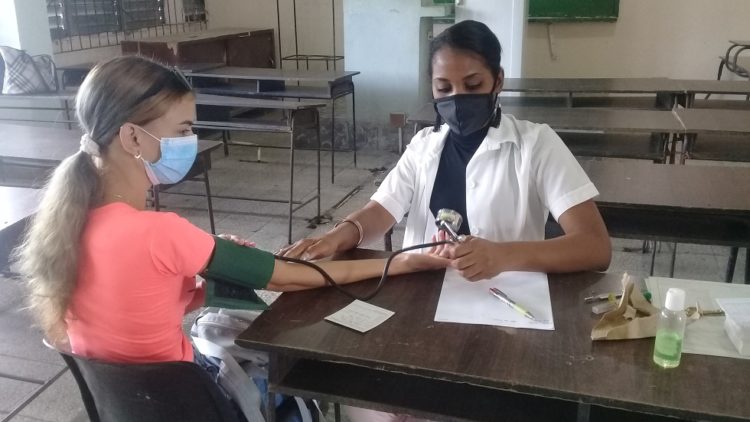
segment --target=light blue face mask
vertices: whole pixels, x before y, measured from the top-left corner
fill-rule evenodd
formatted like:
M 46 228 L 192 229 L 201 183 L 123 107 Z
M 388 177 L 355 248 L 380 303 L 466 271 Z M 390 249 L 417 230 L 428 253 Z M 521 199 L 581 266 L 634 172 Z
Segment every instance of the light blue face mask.
M 142 128 L 145 133 L 146 133 L 160 142 L 160 146 L 161 158 L 153 164 L 143 159 L 146 173 L 152 185 L 165 184 L 173 184 L 178 182 L 184 178 L 194 163 L 197 153 L 197 143 L 198 139 L 196 134 L 180 137 L 158 138 Z

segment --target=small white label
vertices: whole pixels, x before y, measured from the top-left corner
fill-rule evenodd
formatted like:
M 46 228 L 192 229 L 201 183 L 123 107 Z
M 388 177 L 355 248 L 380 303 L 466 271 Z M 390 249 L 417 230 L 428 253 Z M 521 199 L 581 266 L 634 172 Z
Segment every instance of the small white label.
M 389 310 L 358 300 L 356 300 L 347 306 L 325 318 L 329 321 L 363 333 L 368 331 L 384 322 L 395 313 Z

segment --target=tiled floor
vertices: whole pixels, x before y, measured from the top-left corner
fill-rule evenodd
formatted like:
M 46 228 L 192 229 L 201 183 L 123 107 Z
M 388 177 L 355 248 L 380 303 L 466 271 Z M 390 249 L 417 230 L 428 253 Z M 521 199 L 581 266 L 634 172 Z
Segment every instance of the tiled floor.
M 75 382 L 57 355 L 42 345 L 40 332 L 32 326 L 31 317 L 22 308 L 22 289 L 18 280 L 10 278 L 0 279 L 0 416 L 2 422 L 87 421 Z M 233 147 L 227 158 L 219 151 L 215 152 L 211 180 L 213 193 L 287 198 L 288 156 L 286 151 L 263 149 L 264 163 L 253 163 L 256 153 L 254 148 Z M 395 154 L 369 151 L 359 153 L 357 169 L 352 166 L 351 153 L 337 153 L 336 184 L 330 184 L 330 157 L 323 153 L 322 196 L 323 214 L 336 220 L 364 204 L 375 189 L 374 180 L 382 173 L 377 170 L 391 166 L 397 158 Z M 286 205 L 228 200 L 214 201 L 217 231 L 236 234 L 256 242 L 260 248 L 274 251 L 286 243 Z M 675 277 L 722 281 L 728 257 L 728 248 L 694 245 L 679 245 Z M 642 241 L 617 239 L 613 241 L 615 251 L 610 271 L 625 271 L 644 276 L 648 275 L 651 253 L 641 253 Z M 163 195 L 162 202 L 168 210 L 177 212 L 204 229 L 209 229 L 204 198 L 170 195 Z M 306 198 L 313 194 L 316 180 L 314 152 L 303 151 L 296 154 L 299 164 L 295 170 L 295 196 Z M 332 225 L 327 223 L 314 228 L 306 219 L 316 216 L 314 203 L 300 210 L 293 219 L 293 237 L 298 238 L 329 230 Z M 660 244 L 656 258 L 655 275 L 668 275 L 672 245 Z M 744 270 L 744 251 L 742 251 L 735 273 L 735 282 L 739 282 Z M 185 191 L 202 192 L 202 184 L 186 183 L 177 188 Z M 402 225 L 395 232 L 394 245 L 400 245 L 403 229 Z

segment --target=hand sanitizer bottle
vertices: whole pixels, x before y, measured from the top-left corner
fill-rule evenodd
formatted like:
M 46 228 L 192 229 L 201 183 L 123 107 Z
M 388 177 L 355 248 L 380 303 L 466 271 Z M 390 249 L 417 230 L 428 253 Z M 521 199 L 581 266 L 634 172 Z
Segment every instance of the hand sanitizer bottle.
M 665 305 L 660 314 L 658 322 L 653 355 L 653 359 L 656 364 L 664 368 L 673 368 L 679 366 L 682 351 L 682 347 L 687 317 L 684 310 L 685 300 L 685 291 L 677 288 L 670 288 L 667 293 L 666 298 Z

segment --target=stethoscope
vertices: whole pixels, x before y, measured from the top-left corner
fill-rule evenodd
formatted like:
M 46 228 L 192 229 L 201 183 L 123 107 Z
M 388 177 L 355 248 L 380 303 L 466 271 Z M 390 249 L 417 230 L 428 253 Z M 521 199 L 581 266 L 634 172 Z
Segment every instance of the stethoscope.
M 345 289 L 337 283 L 320 267 L 312 262 L 299 259 L 286 257 L 275 255 L 275 258 L 283 261 L 296 263 L 308 266 L 319 272 L 323 277 L 328 285 L 332 286 L 338 291 L 355 300 L 368 301 L 377 295 L 382 288 L 387 278 L 389 268 L 393 258 L 402 253 L 414 250 L 434 247 L 446 244 L 459 243 L 464 240 L 464 236 L 457 234 L 463 221 L 461 214 L 456 211 L 449 209 L 440 209 L 437 214 L 435 223 L 439 230 L 443 230 L 450 238 L 446 240 L 415 245 L 395 251 L 387 258 L 382 275 L 375 289 L 369 294 L 362 296 L 358 296 Z

